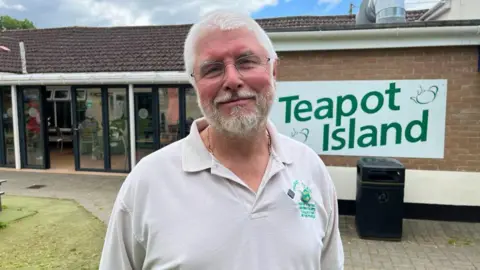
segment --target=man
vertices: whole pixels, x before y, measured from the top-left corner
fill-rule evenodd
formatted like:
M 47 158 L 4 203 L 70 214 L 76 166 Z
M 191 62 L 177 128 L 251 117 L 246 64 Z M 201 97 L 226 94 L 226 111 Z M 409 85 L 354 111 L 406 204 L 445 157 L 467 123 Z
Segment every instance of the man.
M 334 186 L 325 166 L 316 153 L 306 146 L 278 133 L 268 117 L 275 94 L 275 83 L 277 72 L 277 57 L 269 38 L 256 22 L 248 16 L 229 11 L 217 11 L 209 14 L 191 28 L 185 43 L 184 53 L 186 70 L 197 93 L 199 106 L 205 117 L 194 121 L 188 136 L 142 159 L 129 175 L 120 190 L 111 215 L 99 269 L 238 269 L 298 270 L 343 269 L 343 250 L 338 227 L 337 199 Z

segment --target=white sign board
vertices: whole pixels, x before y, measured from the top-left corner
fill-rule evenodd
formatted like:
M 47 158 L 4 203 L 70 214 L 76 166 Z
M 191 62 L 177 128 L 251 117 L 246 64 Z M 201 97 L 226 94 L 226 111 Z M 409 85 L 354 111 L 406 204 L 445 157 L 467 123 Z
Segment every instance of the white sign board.
M 447 80 L 390 80 L 368 81 L 303 81 L 277 82 L 277 94 L 270 116 L 279 132 L 306 144 L 322 155 L 371 156 L 423 158 L 444 158 L 444 148 L 447 87 Z

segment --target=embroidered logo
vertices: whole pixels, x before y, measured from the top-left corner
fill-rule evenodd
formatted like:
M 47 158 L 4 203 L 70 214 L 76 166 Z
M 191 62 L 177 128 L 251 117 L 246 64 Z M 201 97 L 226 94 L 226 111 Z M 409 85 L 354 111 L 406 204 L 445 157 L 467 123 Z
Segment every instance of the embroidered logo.
M 315 204 L 311 202 L 312 197 L 311 193 L 311 189 L 302 182 L 298 180 L 295 180 L 292 186 L 292 190 L 299 193 L 301 197 L 300 198 L 300 202 L 299 200 L 298 205 L 301 215 L 301 217 L 307 218 L 311 218 L 315 219 L 316 215 L 316 206 Z

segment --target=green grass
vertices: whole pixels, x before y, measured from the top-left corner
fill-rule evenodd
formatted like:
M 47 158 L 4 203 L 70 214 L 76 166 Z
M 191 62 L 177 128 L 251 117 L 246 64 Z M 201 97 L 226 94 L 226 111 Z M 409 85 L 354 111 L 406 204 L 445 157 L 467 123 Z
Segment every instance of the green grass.
M 60 200 L 56 199 L 10 196 L 4 196 L 2 203 L 7 206 L 0 214 L 0 265 L 2 270 L 13 269 L 97 269 L 102 249 L 106 226 L 82 207 L 72 200 Z
M 448 244 L 450 245 L 457 246 L 469 246 L 473 244 L 473 241 L 469 239 L 461 239 L 455 238 L 451 238 L 448 240 Z

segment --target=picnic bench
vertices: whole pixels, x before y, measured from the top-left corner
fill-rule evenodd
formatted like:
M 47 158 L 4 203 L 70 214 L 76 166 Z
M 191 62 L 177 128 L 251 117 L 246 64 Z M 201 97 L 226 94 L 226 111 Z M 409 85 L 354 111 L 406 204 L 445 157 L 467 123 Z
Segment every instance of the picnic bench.
M 3 190 L 2 192 L 0 188 L 0 213 L 2 210 L 2 197 L 5 193 Z M 1 189 L 1 184 L 5 182 L 7 182 L 7 180 L 0 180 L 0 187 Z

